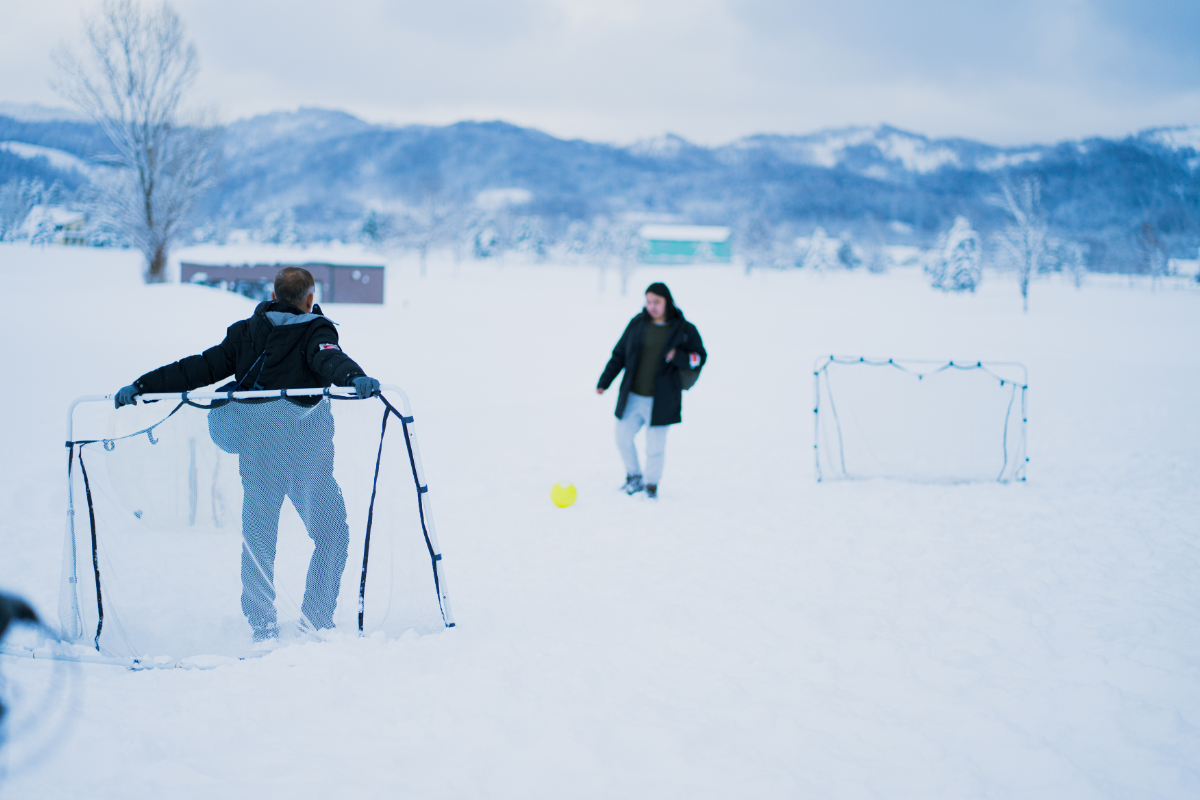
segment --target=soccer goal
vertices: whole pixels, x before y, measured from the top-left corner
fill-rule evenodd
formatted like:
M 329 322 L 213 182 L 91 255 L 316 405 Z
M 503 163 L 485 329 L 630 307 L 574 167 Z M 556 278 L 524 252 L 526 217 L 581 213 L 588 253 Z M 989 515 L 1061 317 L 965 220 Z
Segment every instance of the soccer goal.
M 817 480 L 868 478 L 895 478 L 925 482 L 1024 481 L 1026 466 L 1026 414 L 1027 374 L 1024 365 L 1010 362 L 945 362 L 836 356 L 819 358 L 814 366 L 814 451 Z
M 68 416 L 68 504 L 59 609 L 62 637 L 111 658 L 169 660 L 205 655 L 244 656 L 292 639 L 327 635 L 329 631 L 396 636 L 411 630 L 426 634 L 454 624 L 408 397 L 395 386 L 384 386 L 384 394 L 362 400 L 345 388 L 141 395 L 138 403 L 109 413 L 104 437 L 74 438 L 75 408 L 86 402 L 111 402 L 111 396 L 83 397 L 72 403 Z

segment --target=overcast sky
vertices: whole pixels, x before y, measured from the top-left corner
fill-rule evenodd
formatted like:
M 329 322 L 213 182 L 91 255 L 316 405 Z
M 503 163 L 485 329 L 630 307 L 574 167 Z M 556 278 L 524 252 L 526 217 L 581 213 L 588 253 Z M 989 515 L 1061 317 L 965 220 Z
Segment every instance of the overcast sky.
M 562 136 L 621 142 L 673 132 L 698 142 L 717 143 L 755 132 L 806 133 L 831 127 L 884 122 L 933 136 L 965 136 L 1003 145 L 1097 135 L 1118 136 L 1148 127 L 1200 123 L 1200 0 L 1017 0 L 978 2 L 965 0 L 583 0 L 176 0 L 201 56 L 202 71 L 193 95 L 196 104 L 214 108 L 224 121 L 263 112 L 309 106 L 344 109 L 371 121 L 444 123 L 465 119 L 502 119 Z M 82 13 L 99 5 L 91 0 L 2 0 L 0 7 L 0 100 L 62 105 L 48 86 L 53 45 L 77 37 Z

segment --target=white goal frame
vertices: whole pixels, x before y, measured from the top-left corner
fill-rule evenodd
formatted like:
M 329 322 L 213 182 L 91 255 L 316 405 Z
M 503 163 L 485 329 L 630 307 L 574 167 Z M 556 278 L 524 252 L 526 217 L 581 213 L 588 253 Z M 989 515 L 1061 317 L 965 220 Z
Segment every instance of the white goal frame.
M 431 502 L 431 494 L 425 474 L 415 431 L 415 423 L 408 394 L 395 384 L 382 384 L 380 394 L 390 392 L 399 398 L 400 414 L 412 457 L 425 533 L 432 552 L 433 567 L 437 580 L 443 617 L 447 628 L 456 627 L 447 592 L 443 557 L 438 543 Z M 353 387 L 331 387 L 325 388 L 220 392 L 147 393 L 136 396 L 135 401 L 146 402 L 168 400 L 175 401 L 327 396 L 345 399 L 359 399 Z M 66 654 L 55 648 L 22 649 L 0 648 L 0 654 L 40 658 L 120 665 L 135 669 L 162 668 L 204 668 L 192 663 L 192 659 L 145 662 L 139 659 L 111 658 L 98 654 Z M 72 605 L 78 614 L 78 596 L 74 589 L 78 581 L 75 527 L 75 510 L 73 482 L 68 472 L 68 505 L 66 513 L 66 538 L 71 547 L 69 584 L 72 588 Z M 65 447 L 74 447 L 74 412 L 82 404 L 114 401 L 115 394 L 81 396 L 71 402 L 67 411 Z
M 813 444 L 815 475 L 818 483 L 825 480 L 821 466 L 820 443 L 820 423 L 822 378 L 829 366 L 836 364 L 847 365 L 861 364 L 867 366 L 893 368 L 911 375 L 918 380 L 949 370 L 980 370 L 998 381 L 1001 386 L 1012 385 L 1020 389 L 1020 422 L 1017 451 L 1010 456 L 1019 460 L 1010 479 L 1005 480 L 1010 455 L 1007 449 L 1007 418 L 1005 430 L 1004 463 L 996 482 L 1024 482 L 1029 459 L 1026 443 L 1028 375 L 1027 368 L 1021 362 L 979 361 L 943 361 L 923 359 L 879 358 L 877 357 L 832 355 L 818 357 L 813 365 L 814 387 L 813 410 L 814 417 Z M 991 368 L 1020 370 L 1020 381 L 999 375 Z M 833 417 L 840 448 L 842 440 L 840 423 L 837 419 L 836 407 L 831 403 L 830 413 Z M 844 450 L 839 456 L 843 474 L 845 470 Z

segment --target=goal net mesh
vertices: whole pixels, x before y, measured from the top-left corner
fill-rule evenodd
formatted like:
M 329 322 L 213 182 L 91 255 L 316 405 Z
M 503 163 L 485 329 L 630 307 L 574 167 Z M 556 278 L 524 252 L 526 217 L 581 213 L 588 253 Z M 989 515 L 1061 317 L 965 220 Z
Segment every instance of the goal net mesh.
M 1025 480 L 1025 404 L 1027 387 L 1022 366 L 1011 364 L 906 361 L 831 356 L 818 362 L 814 370 L 815 450 L 817 479 L 891 478 L 942 483 Z
M 60 621 L 64 636 L 116 657 L 241 656 L 291 639 L 323 637 L 334 631 L 396 636 L 410 630 L 432 633 L 452 623 L 444 606 L 436 541 L 411 442 L 410 420 L 381 398 L 362 400 L 318 396 L 226 401 L 168 400 L 123 407 L 110 415 L 105 439 L 68 443 L 70 501 L 60 597 Z

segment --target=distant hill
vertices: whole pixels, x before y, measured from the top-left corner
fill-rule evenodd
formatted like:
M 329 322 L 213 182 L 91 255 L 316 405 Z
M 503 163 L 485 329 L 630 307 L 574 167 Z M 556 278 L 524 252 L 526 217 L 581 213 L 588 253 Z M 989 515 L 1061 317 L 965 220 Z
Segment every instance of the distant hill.
M 1007 148 L 964 139 L 933 139 L 887 126 L 846 128 L 798 136 L 756 134 L 718 147 L 699 146 L 673 134 L 624 146 L 558 138 L 502 122 L 465 122 L 444 126 L 387 126 L 371 124 L 339 111 L 304 109 L 241 120 L 226 127 L 221 186 L 204 203 L 203 214 L 229 227 L 256 229 L 270 216 L 289 209 L 305 238 L 338 238 L 356 230 L 367 213 L 418 207 L 432 197 L 453 207 L 477 207 L 480 194 L 502 189 L 526 202 L 508 206 L 503 213 L 538 219 L 551 239 L 574 221 L 629 215 L 731 225 L 738 231 L 765 225 L 782 237 L 807 234 L 816 226 L 857 236 L 885 236 L 900 243 L 927 244 L 962 214 L 984 233 L 1004 223 L 1005 215 L 993 202 L 1000 179 L 1035 172 L 1043 178 L 1046 204 L 1056 236 L 1088 244 L 1093 269 L 1137 270 L 1139 242 L 1149 228 L 1171 255 L 1194 258 L 1200 237 L 1200 128 L 1157 128 L 1121 140 L 1095 139 Z M 93 125 L 76 121 L 0 118 L 0 140 L 54 149 L 85 161 L 103 153 L 107 145 Z M 62 168 L 66 160 L 20 158 L 20 148 L 0 151 L 0 184 L 24 174 L 55 178 L 73 187 L 85 179 L 80 171 Z
M 23 121 L 41 122 L 62 120 L 80 122 L 87 121 L 87 118 L 78 112 L 70 109 L 59 107 L 50 107 L 39 104 L 0 102 L 0 115 Z

